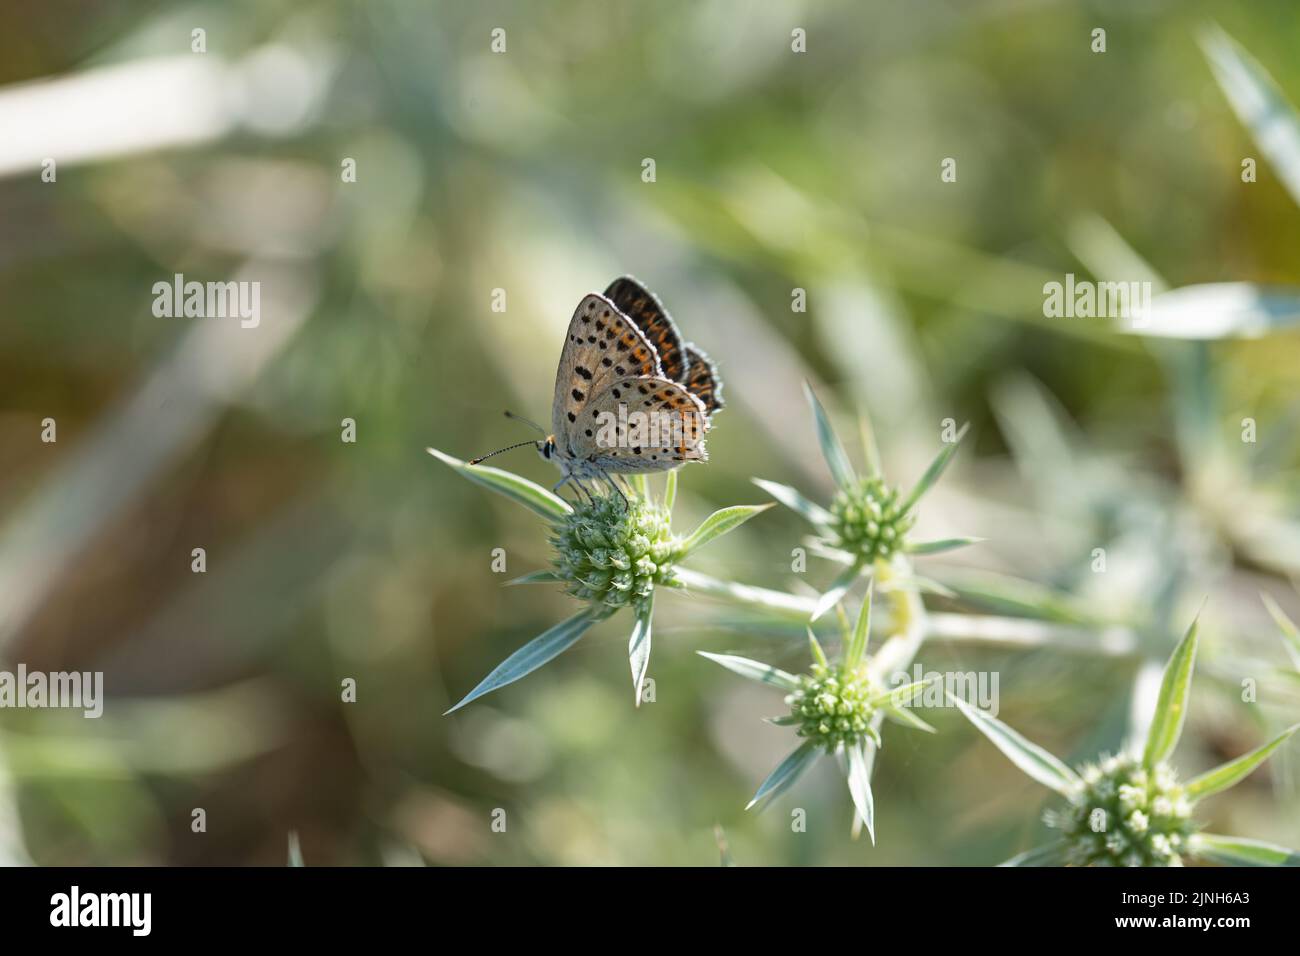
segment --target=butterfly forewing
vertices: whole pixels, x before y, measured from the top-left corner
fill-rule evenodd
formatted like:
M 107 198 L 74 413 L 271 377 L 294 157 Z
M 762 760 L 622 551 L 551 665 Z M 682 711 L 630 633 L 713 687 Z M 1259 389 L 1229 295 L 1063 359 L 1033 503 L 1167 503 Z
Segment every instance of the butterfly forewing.
M 683 381 L 688 369 L 688 362 L 683 341 L 672 319 L 656 297 L 630 276 L 624 276 L 613 281 L 605 291 L 605 297 L 633 321 L 655 348 L 660 361 L 663 377 L 679 382 Z
M 592 292 L 580 302 L 569 324 L 557 374 L 552 413 L 553 432 L 557 436 L 581 436 L 593 426 L 586 421 L 592 417 L 589 407 L 592 398 L 617 379 L 663 376 L 656 352 L 639 329 L 605 297 Z

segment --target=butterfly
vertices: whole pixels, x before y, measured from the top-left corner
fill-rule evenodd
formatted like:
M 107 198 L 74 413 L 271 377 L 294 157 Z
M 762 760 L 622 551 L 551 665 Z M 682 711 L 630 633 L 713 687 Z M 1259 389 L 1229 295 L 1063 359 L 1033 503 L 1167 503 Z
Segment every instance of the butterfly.
M 569 322 L 557 372 L 552 408 L 552 428 L 543 441 L 519 443 L 535 445 L 542 457 L 556 464 L 563 475 L 555 490 L 570 482 L 590 495 L 582 480 L 602 479 L 622 495 L 610 475 L 642 474 L 670 470 L 688 462 L 708 460 L 703 438 L 710 426 L 712 415 L 723 408 L 722 385 L 715 366 L 704 352 L 683 340 L 672 319 L 656 297 L 631 276 L 615 279 L 602 294 L 590 293 L 581 300 Z M 491 455 L 471 460 L 474 465 Z

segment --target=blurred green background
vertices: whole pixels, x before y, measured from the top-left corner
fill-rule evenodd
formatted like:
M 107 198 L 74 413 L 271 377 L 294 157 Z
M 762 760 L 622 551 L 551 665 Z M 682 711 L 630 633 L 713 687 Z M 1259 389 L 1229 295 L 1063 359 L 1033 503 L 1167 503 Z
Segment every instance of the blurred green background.
M 39 670 L 104 670 L 109 701 L 98 722 L 55 711 L 0 711 L 0 861 L 42 863 L 284 864 L 289 832 L 298 831 L 307 864 L 717 864 L 719 823 L 739 864 L 990 864 L 1042 840 L 1045 795 L 950 710 L 926 712 L 939 736 L 890 731 L 875 772 L 878 846 L 849 840 L 849 795 L 829 764 L 761 816 L 742 811 L 758 782 L 791 746 L 790 731 L 760 722 L 780 701 L 697 658 L 696 648 L 806 664 L 801 637 L 746 628 L 720 604 L 671 594 L 657 602 L 654 704 L 630 705 L 623 614 L 540 672 L 446 719 L 440 714 L 510 652 L 573 610 L 552 588 L 502 588 L 502 579 L 546 567 L 546 539 L 535 517 L 467 483 L 424 453 L 431 445 L 464 459 L 530 436 L 500 410 L 546 418 L 564 325 L 581 296 L 631 272 L 661 296 L 686 335 L 718 360 L 728 403 L 709 437 L 710 463 L 683 470 L 675 523 L 683 531 L 718 506 L 764 501 L 753 475 L 793 484 L 822 501 L 831 491 L 799 386 L 811 379 L 848 436 L 856 408 L 871 411 L 892 479 L 910 485 L 938 446 L 941 420 L 971 421 L 975 432 L 922 513 L 921 537 L 980 534 L 986 543 L 924 564 L 924 573 L 971 593 L 930 604 L 950 612 L 1016 614 L 1005 594 L 1030 582 L 1066 595 L 1082 615 L 1131 628 L 1161 658 L 1206 597 L 1207 646 L 1177 764 L 1189 775 L 1251 748 L 1300 714 L 1300 691 L 1259 590 L 1299 617 L 1300 521 L 1296 514 L 1298 333 L 1197 343 L 1125 336 L 1100 321 L 1043 318 L 1043 284 L 1066 275 L 1274 285 L 1297 281 L 1300 210 L 1218 86 L 1197 37 L 1212 18 L 1300 102 L 1300 12 L 1294 3 L 1124 2 L 414 2 L 49 3 L 0 11 L 0 661 Z M 1136 660 L 958 639 L 924 647 L 926 668 L 998 671 L 1001 718 L 1071 761 L 1119 746 L 1144 665 Z M 806 528 L 789 512 L 771 511 L 709 548 L 696 565 L 720 577 L 803 593 L 824 588 L 838 569 L 812 558 L 805 576 L 789 569 Z M 1285 755 L 1200 812 L 1211 830 L 1300 844 L 1299 755 Z M 180 271 L 189 279 L 261 281 L 262 323 L 154 317 L 152 285 Z M 555 472 L 525 448 L 497 462 L 549 486 Z M 1240 442 L 1242 418 L 1258 421 L 1259 443 Z M 1240 181 L 1245 156 L 1259 159 L 1258 183 Z M 1260 682 L 1258 702 L 1241 702 L 1241 679 Z M 492 549 L 505 548 L 509 575 L 491 572 Z M 791 832 L 792 808 L 808 810 L 807 833 Z M 207 573 L 190 572 L 194 547 L 207 549 Z M 939 181 L 943 158 L 957 159 L 957 182 Z M 1106 574 L 1089 570 L 1096 547 L 1108 549 Z M 793 28 L 807 30 L 807 53 L 791 52 Z M 1091 52 L 1093 28 L 1107 29 L 1106 53 Z M 44 418 L 57 420 L 57 443 L 40 441 Z M 342 419 L 356 420 L 357 442 L 340 441 Z

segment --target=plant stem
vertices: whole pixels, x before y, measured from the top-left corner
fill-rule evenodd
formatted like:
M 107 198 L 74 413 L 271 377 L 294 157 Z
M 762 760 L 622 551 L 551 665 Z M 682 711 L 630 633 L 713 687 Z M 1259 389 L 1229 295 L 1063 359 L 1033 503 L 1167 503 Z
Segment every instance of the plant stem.
M 707 574 L 680 567 L 675 572 L 679 583 L 691 591 L 758 608 L 786 619 L 806 624 L 810 618 L 816 606 L 816 599 L 717 579 Z

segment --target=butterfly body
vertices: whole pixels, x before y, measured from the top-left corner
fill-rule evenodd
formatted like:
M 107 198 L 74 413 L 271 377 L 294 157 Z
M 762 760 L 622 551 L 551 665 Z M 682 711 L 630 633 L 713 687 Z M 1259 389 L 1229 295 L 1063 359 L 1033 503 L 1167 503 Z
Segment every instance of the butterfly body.
M 676 327 L 657 299 L 629 276 L 615 280 L 603 294 L 589 293 L 579 304 L 569 323 L 557 373 L 552 409 L 552 433 L 537 449 L 561 470 L 562 481 L 606 478 L 615 474 L 643 474 L 670 470 L 688 462 L 708 460 L 703 440 L 713 412 L 723 407 L 720 379 L 705 353 L 684 342 Z

